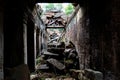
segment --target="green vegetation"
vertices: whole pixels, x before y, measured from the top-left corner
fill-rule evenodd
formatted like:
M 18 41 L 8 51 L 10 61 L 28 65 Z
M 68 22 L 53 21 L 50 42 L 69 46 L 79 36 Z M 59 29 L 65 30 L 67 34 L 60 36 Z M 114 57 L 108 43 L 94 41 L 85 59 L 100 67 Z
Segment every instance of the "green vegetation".
M 65 13 L 68 15 L 72 14 L 73 10 L 74 12 L 74 6 L 73 8 L 72 4 L 69 4 L 65 9 Z
M 46 10 L 47 11 L 55 8 L 53 3 L 51 3 L 45 6 Z
M 67 4 L 57 3 L 48 3 L 45 5 L 43 5 L 43 9 L 44 9 L 43 13 L 47 11 L 56 9 L 62 11 L 63 9 L 63 13 L 64 11 L 66 15 L 68 15 L 72 14 L 72 13 L 74 10 L 74 8 L 72 4 L 71 3 Z

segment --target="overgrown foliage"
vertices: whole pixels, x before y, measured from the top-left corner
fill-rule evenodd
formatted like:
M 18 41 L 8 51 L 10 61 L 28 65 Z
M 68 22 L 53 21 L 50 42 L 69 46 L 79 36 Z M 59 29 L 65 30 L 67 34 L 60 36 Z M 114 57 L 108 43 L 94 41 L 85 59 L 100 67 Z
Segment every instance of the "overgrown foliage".
M 45 6 L 46 10 L 47 11 L 55 8 L 54 4 L 53 3 L 49 3 L 49 4 Z
M 69 4 L 65 9 L 65 13 L 68 15 L 72 14 L 73 10 L 74 12 L 74 6 L 73 8 L 72 4 Z
M 47 3 L 49 4 L 45 5 L 45 11 L 54 10 L 56 9 L 61 11 L 64 10 L 66 15 L 68 15 L 72 14 L 72 13 L 74 10 L 74 8 L 72 4 L 71 3 L 66 6 L 66 7 L 61 4 L 56 4 L 56 5 L 53 3 Z

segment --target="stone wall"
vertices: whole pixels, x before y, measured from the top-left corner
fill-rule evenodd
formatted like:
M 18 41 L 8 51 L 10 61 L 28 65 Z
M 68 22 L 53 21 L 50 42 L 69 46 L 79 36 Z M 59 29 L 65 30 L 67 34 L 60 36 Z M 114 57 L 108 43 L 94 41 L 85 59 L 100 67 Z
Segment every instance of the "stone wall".
M 106 70 L 111 72 L 112 75 L 116 76 L 115 79 L 115 80 L 119 80 L 120 79 L 119 75 L 120 76 L 119 72 L 120 74 L 120 63 L 119 65 L 120 61 L 120 53 L 119 55 L 120 51 L 120 9 L 119 11 L 120 5 L 120 1 L 118 0 L 112 0 L 111 7 L 111 17 L 110 24 L 106 26 L 106 30 L 112 31 L 108 33 L 110 33 L 110 35 L 108 37 L 110 37 L 111 40 L 109 40 L 109 46 L 106 44 L 107 45 L 105 46 L 110 48 L 106 51 L 107 50 L 104 50 L 107 54 L 106 58 L 110 59 L 108 61 L 107 59 L 108 63 L 109 64 L 110 64 L 108 68 L 107 66 L 109 65 L 105 64 L 103 65 L 107 65 L 105 67 Z M 104 62 L 106 62 L 106 59 L 104 57 Z M 107 51 L 110 51 L 108 54 Z M 104 36 L 106 37 L 108 36 Z M 107 44 L 107 41 L 106 42 Z
M 120 69 L 120 64 L 119 66 L 120 61 L 119 57 L 120 49 L 120 26 L 120 9 L 119 11 L 120 5 L 119 6 L 120 1 L 118 0 L 109 0 L 111 1 L 105 0 L 103 5 L 102 6 L 100 5 L 104 2 L 100 0 L 101 1 L 95 1 L 97 2 L 91 1 L 91 3 L 93 3 L 90 7 L 89 13 L 90 17 L 90 47 L 91 61 L 90 66 L 92 69 L 102 71 L 104 74 L 105 80 L 119 80 L 120 73 L 119 75 Z M 95 3 L 97 4 L 94 4 Z
M 81 9 L 82 12 L 78 15 L 77 16 L 78 22 L 74 21 L 77 19 L 74 19 L 72 20 L 74 24 L 69 26 L 68 27 L 66 35 L 66 38 L 70 40 L 75 44 L 79 55 L 80 60 L 80 67 L 81 69 L 85 68 L 89 68 L 103 72 L 105 79 L 106 80 L 108 79 L 119 80 L 120 72 L 120 64 L 119 66 L 120 60 L 120 39 L 120 4 L 119 6 L 120 1 L 118 0 L 109 0 L 111 1 L 105 0 L 100 0 L 96 1 L 92 0 L 89 4 L 88 2 L 89 5 L 82 8 Z M 81 13 L 82 15 L 83 16 L 79 17 Z M 88 8 L 90 9 L 86 10 L 88 6 Z M 102 3 L 102 7 L 101 5 Z M 88 13 L 88 17 L 87 15 Z
M 65 35 L 67 40 L 70 41 L 71 41 L 75 44 L 77 52 L 78 52 L 80 65 L 79 64 L 80 68 L 81 69 L 89 68 L 89 58 L 90 60 L 89 51 L 89 29 L 88 27 L 89 21 L 87 17 L 87 16 L 86 12 L 87 14 L 86 8 L 85 10 L 82 6 L 78 11 L 76 15 L 72 20 L 68 26 L 67 27 L 66 31 L 66 35 Z

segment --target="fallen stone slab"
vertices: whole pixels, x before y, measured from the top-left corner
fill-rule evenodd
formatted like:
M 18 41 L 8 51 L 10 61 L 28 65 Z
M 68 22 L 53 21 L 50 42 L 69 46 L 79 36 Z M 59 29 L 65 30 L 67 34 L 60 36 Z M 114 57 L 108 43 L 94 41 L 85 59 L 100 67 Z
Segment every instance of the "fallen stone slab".
M 80 73 L 85 73 L 84 70 L 82 70 L 70 69 L 71 72 Z
M 57 56 L 60 54 L 56 54 L 46 51 L 42 54 L 46 55 Z
M 58 60 L 51 58 L 46 60 L 48 61 L 46 62 L 48 62 L 58 69 L 61 70 L 65 69 L 65 65 L 58 61 Z
M 42 65 L 37 65 L 36 68 L 37 70 L 41 69 L 41 70 L 45 69 L 49 69 L 50 68 L 46 65 L 48 64 L 40 64 Z

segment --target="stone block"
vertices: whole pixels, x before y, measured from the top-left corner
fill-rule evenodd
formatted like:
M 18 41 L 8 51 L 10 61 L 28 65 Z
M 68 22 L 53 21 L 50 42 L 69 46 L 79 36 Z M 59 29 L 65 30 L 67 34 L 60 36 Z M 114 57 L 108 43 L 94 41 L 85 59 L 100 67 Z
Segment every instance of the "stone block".
M 102 72 L 93 70 L 91 69 L 85 69 L 85 76 L 91 80 L 103 80 L 103 76 Z
M 58 69 L 61 70 L 65 69 L 65 65 L 58 61 L 58 60 L 51 58 L 46 60 L 48 61 L 46 62 L 48 62 L 54 66 Z

